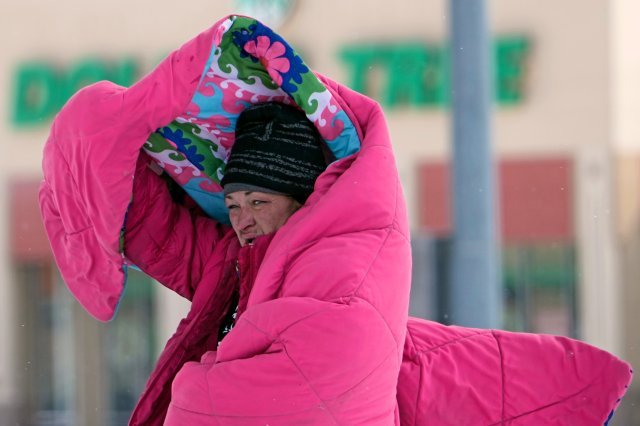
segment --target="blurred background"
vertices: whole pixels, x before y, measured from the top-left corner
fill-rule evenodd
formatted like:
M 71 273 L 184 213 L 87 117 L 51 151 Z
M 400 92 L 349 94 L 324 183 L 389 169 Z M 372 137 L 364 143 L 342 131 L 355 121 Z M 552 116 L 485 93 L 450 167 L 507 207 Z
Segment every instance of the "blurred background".
M 450 13 L 448 0 L 364 1 L 282 1 L 194 0 L 184 4 L 157 1 L 3 0 L 0 9 L 0 38 L 3 42 L 0 70 L 0 137 L 3 149 L 0 175 L 0 425 L 124 425 L 160 350 L 188 308 L 187 303 L 141 274 L 132 274 L 116 319 L 107 325 L 93 320 L 70 296 L 56 269 L 42 225 L 37 200 L 41 171 L 41 152 L 53 116 L 71 94 L 90 82 L 106 79 L 128 86 L 154 67 L 163 57 L 228 13 L 242 12 L 261 18 L 289 41 L 312 68 L 378 100 L 386 110 L 409 211 L 414 249 L 414 279 L 411 302 L 411 314 L 448 323 L 452 222 L 452 131 L 449 33 Z M 640 158 L 640 30 L 637 25 L 640 3 L 631 0 L 588 1 L 530 1 L 492 0 L 487 2 L 491 57 L 492 106 L 491 125 L 499 255 L 498 279 L 502 301 L 499 327 L 509 330 L 566 335 L 601 347 L 640 366 Z M 636 380 L 615 416 L 614 425 L 640 425 L 640 381 Z

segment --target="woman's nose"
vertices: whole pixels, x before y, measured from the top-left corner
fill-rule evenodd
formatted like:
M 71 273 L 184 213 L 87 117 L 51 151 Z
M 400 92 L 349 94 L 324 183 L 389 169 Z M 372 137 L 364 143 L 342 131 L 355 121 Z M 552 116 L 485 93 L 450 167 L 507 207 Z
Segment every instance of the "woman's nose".
M 240 209 L 240 213 L 238 219 L 238 228 L 240 229 L 244 229 L 251 226 L 255 223 L 254 218 L 252 213 L 246 209 Z

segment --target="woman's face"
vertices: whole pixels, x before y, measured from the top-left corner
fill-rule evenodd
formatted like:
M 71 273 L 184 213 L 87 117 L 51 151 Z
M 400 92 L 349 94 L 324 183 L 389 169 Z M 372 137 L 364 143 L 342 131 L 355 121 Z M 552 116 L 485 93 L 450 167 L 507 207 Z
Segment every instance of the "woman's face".
M 231 224 L 239 239 L 241 246 L 251 244 L 256 237 L 272 233 L 278 230 L 301 205 L 291 197 L 284 195 L 250 191 L 238 191 L 225 196 L 225 203 L 229 211 Z

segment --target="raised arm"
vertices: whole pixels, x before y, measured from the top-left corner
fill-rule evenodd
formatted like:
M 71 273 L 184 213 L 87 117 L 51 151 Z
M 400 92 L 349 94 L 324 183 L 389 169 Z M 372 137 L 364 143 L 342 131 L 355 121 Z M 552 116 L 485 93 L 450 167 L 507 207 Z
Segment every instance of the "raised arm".
M 125 220 L 124 251 L 127 258 L 135 265 L 150 276 L 189 300 L 193 297 L 195 289 L 202 278 L 202 274 L 206 263 L 212 261 L 218 243 L 229 229 L 211 219 L 198 214 L 174 202 L 164 180 L 150 168 L 151 160 L 143 151 L 137 163 L 134 181 L 132 201 Z

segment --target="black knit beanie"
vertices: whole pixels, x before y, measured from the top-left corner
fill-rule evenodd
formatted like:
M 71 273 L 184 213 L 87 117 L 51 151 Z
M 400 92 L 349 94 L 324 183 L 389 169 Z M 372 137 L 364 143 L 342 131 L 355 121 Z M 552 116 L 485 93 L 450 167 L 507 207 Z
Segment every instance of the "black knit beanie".
M 238 116 L 235 132 L 235 141 L 221 182 L 225 195 L 238 191 L 255 191 L 276 193 L 288 195 L 303 204 L 313 191 L 316 178 L 325 170 L 326 164 L 322 146 L 323 142 L 319 133 L 303 112 L 295 107 L 280 103 L 270 102 L 249 107 Z

